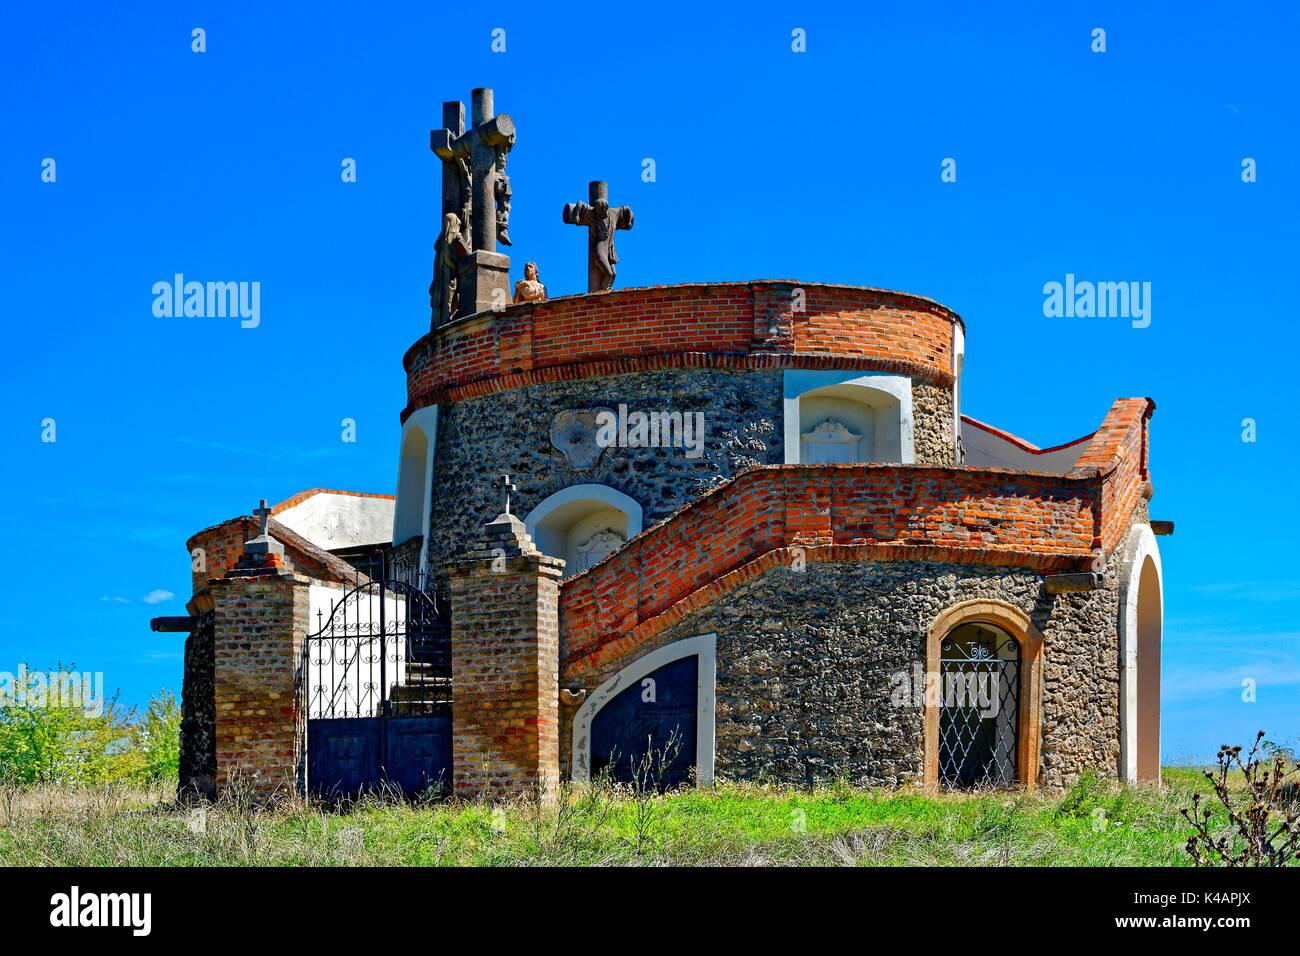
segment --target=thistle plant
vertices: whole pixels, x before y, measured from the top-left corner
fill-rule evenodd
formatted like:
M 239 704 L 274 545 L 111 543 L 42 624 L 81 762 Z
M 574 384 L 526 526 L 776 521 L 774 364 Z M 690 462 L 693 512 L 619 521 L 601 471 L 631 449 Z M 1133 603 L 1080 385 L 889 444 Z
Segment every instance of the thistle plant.
M 1260 730 L 1252 747 L 1243 760 L 1241 746 L 1222 745 L 1217 756 L 1217 770 L 1203 772 L 1213 787 L 1213 795 L 1227 815 L 1228 828 L 1217 829 L 1212 826 L 1213 812 L 1209 806 L 1202 807 L 1202 794 L 1193 794 L 1191 807 L 1180 812 L 1195 830 L 1185 846 L 1197 866 L 1258 867 L 1287 865 L 1300 859 L 1300 806 L 1297 802 L 1297 786 L 1300 782 L 1300 769 L 1282 754 L 1264 755 L 1259 752 L 1266 733 Z M 1230 778 L 1234 771 L 1240 772 L 1245 784 L 1244 788 L 1230 786 Z

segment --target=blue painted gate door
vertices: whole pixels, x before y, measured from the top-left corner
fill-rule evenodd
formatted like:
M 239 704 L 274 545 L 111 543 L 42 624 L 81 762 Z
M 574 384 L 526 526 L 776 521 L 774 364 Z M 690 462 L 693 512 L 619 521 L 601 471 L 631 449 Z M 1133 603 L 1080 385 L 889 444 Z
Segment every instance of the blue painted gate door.
M 403 794 L 416 797 L 432 787 L 450 788 L 452 767 L 451 716 L 431 715 L 415 717 L 368 717 L 309 720 L 308 739 L 308 779 L 312 792 L 328 796 L 352 795 L 377 788 L 380 784 L 396 786 Z M 387 760 L 383 756 L 385 732 L 387 736 Z
M 591 773 L 593 778 L 605 772 L 615 781 L 629 783 L 650 747 L 654 750 L 652 782 L 667 788 L 686 782 L 697 760 L 696 741 L 698 714 L 698 657 L 691 655 L 663 666 L 621 691 L 597 713 L 592 723 L 591 742 Z M 672 738 L 677 751 L 665 753 Z

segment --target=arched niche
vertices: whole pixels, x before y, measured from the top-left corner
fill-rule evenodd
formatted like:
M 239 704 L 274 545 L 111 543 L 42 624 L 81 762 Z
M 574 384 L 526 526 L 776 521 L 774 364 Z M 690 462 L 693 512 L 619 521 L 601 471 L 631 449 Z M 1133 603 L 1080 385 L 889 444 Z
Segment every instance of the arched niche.
M 1126 782 L 1158 782 L 1160 778 L 1160 704 L 1163 608 L 1163 579 L 1160 555 L 1155 536 L 1149 525 L 1138 525 L 1130 532 L 1126 554 L 1121 570 L 1119 633 L 1120 653 L 1120 775 Z
M 565 576 L 571 576 L 589 568 L 642 530 L 643 512 L 641 505 L 629 496 L 608 486 L 599 484 L 581 484 L 565 488 L 547 497 L 524 517 L 525 526 L 540 552 L 566 560 Z
M 912 381 L 905 376 L 800 370 L 784 372 L 784 422 L 786 463 L 848 463 L 853 462 L 914 463 Z
M 677 641 L 648 652 L 625 666 L 590 693 L 574 716 L 572 727 L 572 780 L 585 783 L 591 778 L 593 725 L 605 706 L 621 701 L 630 692 L 635 696 L 645 680 L 673 664 L 689 657 L 696 658 L 695 729 L 694 751 L 696 783 L 701 787 L 713 786 L 715 770 L 716 635 L 711 633 Z M 649 719 L 653 723 L 652 714 L 646 714 L 640 724 Z M 624 747 L 630 748 L 636 746 L 629 738 Z
M 431 488 L 437 427 L 437 406 L 417 410 L 404 424 L 400 448 L 392 543 L 398 547 L 415 537 L 424 537 L 427 532 L 432 493 Z M 424 551 L 421 547 L 421 571 L 424 564 Z

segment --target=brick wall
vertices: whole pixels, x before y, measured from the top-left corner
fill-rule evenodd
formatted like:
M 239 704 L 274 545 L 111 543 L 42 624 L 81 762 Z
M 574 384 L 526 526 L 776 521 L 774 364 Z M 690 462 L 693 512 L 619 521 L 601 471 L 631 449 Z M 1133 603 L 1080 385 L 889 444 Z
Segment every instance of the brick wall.
M 222 790 L 232 784 L 247 785 L 263 795 L 299 792 L 305 782 L 303 747 L 305 726 L 299 683 L 304 637 L 309 628 L 308 577 L 285 572 L 243 577 L 231 576 L 210 582 L 214 605 L 214 687 L 217 788 Z
M 922 297 L 859 287 L 769 281 L 660 286 L 560 298 L 468 318 L 436 330 L 415 343 L 403 359 L 408 377 L 408 405 L 404 416 L 421 407 L 526 385 L 571 378 L 596 377 L 675 367 L 754 368 L 858 368 L 909 374 L 946 387 L 952 384 L 952 329 L 961 319 L 941 305 Z M 806 296 L 803 311 L 791 312 L 792 292 L 798 287 Z
M 559 781 L 559 629 L 557 608 L 563 561 L 533 552 L 494 556 L 489 546 L 449 566 L 452 613 L 452 663 L 455 698 L 453 725 L 454 793 L 465 798 L 514 799 L 554 793 Z
M 636 648 L 691 607 L 699 606 L 774 562 L 794 560 L 792 548 L 819 549 L 822 560 L 886 560 L 912 560 L 1028 568 L 1041 572 L 1087 569 L 1118 541 L 1142 495 L 1150 490 L 1142 468 L 1150 404 L 1144 399 L 1118 401 L 1085 454 L 1088 463 L 1067 476 L 989 469 L 877 465 L 772 466 L 753 469 L 716 488 L 587 571 L 564 582 L 559 606 L 566 676 L 592 666 L 592 655 L 617 656 Z

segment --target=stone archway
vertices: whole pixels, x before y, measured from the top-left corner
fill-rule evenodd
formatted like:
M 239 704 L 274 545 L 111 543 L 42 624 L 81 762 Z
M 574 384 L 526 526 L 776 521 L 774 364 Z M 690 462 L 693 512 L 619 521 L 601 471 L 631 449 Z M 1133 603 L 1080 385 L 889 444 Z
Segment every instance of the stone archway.
M 923 773 L 923 782 L 927 788 L 938 789 L 940 781 L 940 728 L 943 702 L 941 665 L 943 641 L 966 624 L 990 624 L 1016 641 L 1019 647 L 1018 662 L 1016 768 L 1018 785 L 1031 790 L 1036 787 L 1038 778 L 1041 726 L 1041 696 L 1043 636 L 1026 613 L 1007 602 L 989 599 L 980 599 L 959 603 L 940 613 L 930 626 L 926 641 L 926 674 Z
M 1163 616 L 1163 576 L 1160 556 L 1154 534 L 1148 525 L 1137 525 L 1130 533 L 1127 555 L 1122 569 L 1119 624 L 1120 638 L 1120 777 L 1128 782 L 1158 782 L 1160 778 L 1160 699 Z
M 710 633 L 670 643 L 647 653 L 628 664 L 603 682 L 589 694 L 574 716 L 571 729 L 572 779 L 577 783 L 591 780 L 593 759 L 592 748 L 596 720 L 606 707 L 638 689 L 638 683 L 677 662 L 690 658 L 695 661 L 694 675 L 696 682 L 694 705 L 696 709 L 692 753 L 697 784 L 701 787 L 713 786 L 715 768 L 716 648 L 717 634 Z M 626 745 L 629 750 L 637 745 L 629 740 Z

